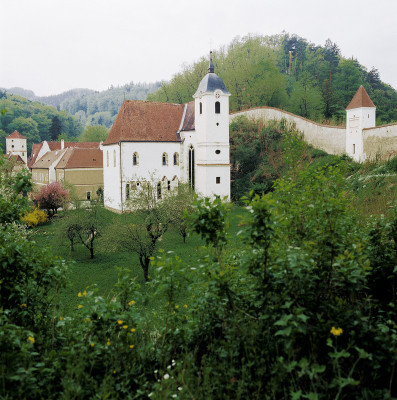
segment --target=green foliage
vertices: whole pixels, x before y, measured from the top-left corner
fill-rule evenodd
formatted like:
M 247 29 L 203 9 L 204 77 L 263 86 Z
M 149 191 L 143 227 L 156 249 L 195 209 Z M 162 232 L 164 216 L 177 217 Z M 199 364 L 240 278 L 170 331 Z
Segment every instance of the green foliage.
M 37 143 L 46 140 L 52 140 L 55 134 L 59 135 L 61 133 L 59 129 L 62 125 L 62 133 L 70 137 L 74 137 L 79 136 L 82 130 L 82 126 L 77 120 L 63 112 L 59 112 L 53 107 L 47 106 L 37 102 L 30 101 L 16 95 L 7 94 L 0 99 L 0 109 L 7 109 L 6 113 L 0 115 L 0 127 L 6 134 L 4 138 L 10 134 L 16 130 L 27 138 L 28 152 L 30 152 L 33 143 Z M 58 120 L 57 125 L 53 125 L 53 122 Z M 2 145 L 5 146 L 5 141 L 3 138 Z M 51 130 L 56 128 L 56 131 L 52 132 Z
M 79 141 L 84 142 L 98 142 L 105 141 L 107 137 L 109 132 L 108 129 L 103 126 L 99 125 L 94 125 L 96 126 L 88 126 L 84 129 L 83 134 L 79 137 Z

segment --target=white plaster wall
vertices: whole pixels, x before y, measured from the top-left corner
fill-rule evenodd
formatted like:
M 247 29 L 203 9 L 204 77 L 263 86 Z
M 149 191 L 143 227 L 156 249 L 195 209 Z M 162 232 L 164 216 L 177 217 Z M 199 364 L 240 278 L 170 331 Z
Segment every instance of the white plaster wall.
M 105 207 L 111 208 L 117 210 L 122 211 L 121 196 L 120 168 L 120 146 L 116 144 L 111 145 L 103 146 L 103 168 L 104 190 L 104 203 Z M 116 157 L 116 163 L 114 163 L 114 154 Z
M 197 173 L 196 177 L 197 183 L 197 193 L 202 196 L 212 198 L 216 195 L 218 195 L 222 198 L 227 197 L 227 200 L 230 200 L 230 166 L 220 165 L 203 165 L 197 164 Z M 218 185 L 215 181 L 218 176 L 220 178 L 220 182 Z
M 180 179 L 182 183 L 188 183 L 189 151 L 190 145 L 197 151 L 197 141 L 196 143 L 197 136 L 196 131 L 187 131 L 185 132 L 181 132 L 182 145 L 181 146 L 180 169 Z M 197 172 L 196 175 L 197 177 Z
M 239 116 L 244 115 L 248 118 L 268 120 L 278 120 L 285 119 L 290 124 L 294 124 L 297 130 L 303 133 L 305 141 L 314 147 L 335 155 L 340 155 L 345 153 L 346 149 L 346 131 L 345 127 L 337 127 L 324 125 L 316 123 L 299 116 L 287 112 L 282 110 L 270 107 L 263 107 L 235 113 L 230 115 L 230 122 Z
M 397 154 L 397 123 L 370 128 L 365 128 L 363 131 L 363 141 L 364 151 L 367 156 L 368 160 L 382 159 L 387 160 Z

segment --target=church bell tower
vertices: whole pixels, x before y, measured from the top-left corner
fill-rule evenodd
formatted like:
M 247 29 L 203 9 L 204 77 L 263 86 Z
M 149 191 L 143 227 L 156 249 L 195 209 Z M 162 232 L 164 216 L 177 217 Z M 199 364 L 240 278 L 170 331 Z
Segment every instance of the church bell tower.
M 208 74 L 202 79 L 196 92 L 193 96 L 195 100 L 195 129 L 197 138 L 196 145 L 196 192 L 206 197 L 212 197 L 218 194 L 221 198 L 226 197 L 230 201 L 230 159 L 229 136 L 229 98 L 230 94 L 227 90 L 221 78 L 214 73 L 214 67 L 211 51 L 208 72 Z

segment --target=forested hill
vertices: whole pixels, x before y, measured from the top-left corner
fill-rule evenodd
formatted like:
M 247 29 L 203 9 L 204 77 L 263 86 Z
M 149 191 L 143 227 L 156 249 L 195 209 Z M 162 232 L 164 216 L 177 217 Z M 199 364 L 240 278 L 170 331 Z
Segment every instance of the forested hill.
M 54 140 L 58 139 L 62 136 L 69 139 L 76 138 L 82 134 L 83 127 L 77 119 L 69 115 L 64 111 L 59 111 L 54 107 L 31 101 L 23 97 L 0 91 L 0 131 L 0 143 L 2 147 L 0 153 L 5 150 L 5 138 L 16 130 L 27 138 L 28 153 L 30 154 L 32 144 L 40 142 L 44 140 Z
M 337 44 L 327 40 L 324 46 L 317 46 L 298 36 L 283 33 L 275 36 L 250 36 L 234 40 L 227 46 L 221 48 L 213 53 L 215 72 L 220 76 L 231 93 L 230 104 L 231 112 L 259 106 L 270 106 L 280 108 L 313 120 L 335 124 L 343 122 L 345 115 L 345 109 L 361 84 L 364 86 L 377 108 L 377 124 L 388 123 L 397 121 L 397 91 L 381 81 L 378 71 L 374 67 L 369 71 L 356 60 L 343 57 Z M 164 82 L 158 91 L 148 96 L 147 100 L 180 103 L 191 101 L 201 79 L 207 73 L 208 57 L 202 57 L 199 61 L 186 67 L 169 82 Z
M 49 105 L 56 107 L 58 110 L 65 111 L 69 114 L 76 117 L 79 122 L 84 126 L 95 125 L 102 125 L 108 128 L 112 125 L 124 99 L 133 100 L 145 100 L 148 93 L 156 91 L 160 86 L 160 82 L 146 84 L 142 83 L 135 84 L 132 82 L 115 88 L 112 84 L 109 89 L 101 92 L 95 91 L 88 89 L 73 89 L 57 95 L 42 97 L 36 96 L 33 91 L 20 88 L 2 89 L 7 92 L 21 96 L 33 101 L 37 101 Z

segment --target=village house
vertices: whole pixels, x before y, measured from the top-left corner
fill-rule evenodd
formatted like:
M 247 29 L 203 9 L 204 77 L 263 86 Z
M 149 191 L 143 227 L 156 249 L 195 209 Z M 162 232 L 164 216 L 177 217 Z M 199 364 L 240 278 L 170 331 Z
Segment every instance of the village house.
M 29 160 L 29 164 L 32 175 L 32 181 L 35 187 L 39 188 L 54 182 L 67 183 L 74 186 L 76 190 L 76 194 L 80 200 L 91 200 L 96 194 L 99 189 L 103 190 L 103 166 L 102 153 L 99 142 L 47 142 L 45 141 L 39 144 L 34 144 L 32 150 L 32 154 Z

